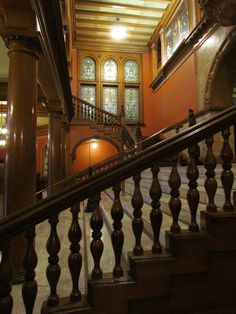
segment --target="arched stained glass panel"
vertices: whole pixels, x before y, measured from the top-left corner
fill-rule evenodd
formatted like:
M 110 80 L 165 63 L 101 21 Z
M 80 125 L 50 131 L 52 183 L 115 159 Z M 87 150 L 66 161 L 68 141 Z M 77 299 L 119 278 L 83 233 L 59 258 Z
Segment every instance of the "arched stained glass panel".
M 139 99 L 139 89 L 135 87 L 126 87 L 125 90 L 125 116 L 127 121 L 137 122 L 138 121 L 138 117 Z
M 136 61 L 132 60 L 129 60 L 125 63 L 124 67 L 125 75 L 125 82 L 138 82 L 138 65 Z
M 117 67 L 117 62 L 112 59 L 108 59 L 104 64 L 104 80 L 107 81 L 117 81 L 117 72 L 118 74 Z
M 96 78 L 96 64 L 94 59 L 90 57 L 85 57 L 87 58 L 82 59 L 81 64 L 81 79 L 84 80 L 95 80 Z

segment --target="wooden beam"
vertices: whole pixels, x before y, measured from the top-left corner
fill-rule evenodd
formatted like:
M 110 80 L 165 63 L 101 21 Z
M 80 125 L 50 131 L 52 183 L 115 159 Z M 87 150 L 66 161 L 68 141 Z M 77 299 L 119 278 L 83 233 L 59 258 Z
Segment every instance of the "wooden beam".
M 111 21 L 97 20 L 80 18 L 76 17 L 78 18 L 75 18 L 75 22 L 82 23 L 94 24 L 107 25 L 111 25 Z M 143 24 L 128 22 L 123 22 L 122 20 L 122 25 L 128 27 L 139 27 L 149 29 L 154 29 L 156 25 L 145 24 L 141 23 Z

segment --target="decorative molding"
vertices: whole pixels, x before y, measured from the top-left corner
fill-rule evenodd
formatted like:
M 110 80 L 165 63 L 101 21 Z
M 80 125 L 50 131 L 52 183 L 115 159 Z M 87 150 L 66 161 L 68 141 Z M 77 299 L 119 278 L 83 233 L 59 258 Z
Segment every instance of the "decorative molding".
M 199 2 L 204 11 L 206 17 L 210 20 L 223 26 L 235 25 L 236 23 L 236 0 L 199 0 Z
M 9 31 L 5 31 L 1 32 L 2 37 L 5 42 L 6 45 L 9 50 L 9 53 L 16 51 L 22 51 L 27 52 L 27 53 L 36 55 L 39 59 L 39 57 L 41 53 L 41 45 L 39 39 L 39 33 L 37 32 L 27 33 L 23 32 L 19 32 L 19 30 Z
M 190 54 L 191 54 L 198 44 L 217 26 L 211 21 L 205 18 L 197 25 L 189 35 L 180 45 L 173 54 L 172 56 L 162 68 L 150 86 L 154 92 L 155 91 L 166 81 L 166 80 L 170 75 L 172 72 L 178 65 L 182 61 Z

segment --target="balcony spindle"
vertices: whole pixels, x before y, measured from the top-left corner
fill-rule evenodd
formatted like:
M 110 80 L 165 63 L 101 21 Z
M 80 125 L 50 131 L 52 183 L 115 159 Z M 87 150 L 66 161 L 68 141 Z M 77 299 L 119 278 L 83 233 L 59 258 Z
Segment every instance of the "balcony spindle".
M 100 267 L 100 262 L 103 251 L 104 246 L 102 240 L 101 241 L 102 234 L 101 230 L 103 226 L 103 220 L 101 216 L 99 202 L 100 204 L 101 197 L 100 193 L 99 193 L 94 196 L 94 209 L 91 217 L 90 224 L 90 225 L 92 229 L 93 230 L 92 235 L 93 240 L 91 242 L 90 247 L 94 262 L 94 267 L 92 271 L 92 279 L 100 279 L 103 277 L 103 273 Z
M 11 293 L 11 286 L 10 284 L 13 278 L 13 272 L 9 259 L 9 250 L 10 246 L 9 243 L 5 243 L 0 245 L 1 252 L 2 258 L 1 256 L 0 271 L 0 313 L 7 314 L 8 314 L 12 313 L 13 301 L 13 299 Z
M 159 239 L 161 226 L 163 217 L 162 212 L 160 209 L 160 199 L 162 195 L 162 192 L 160 184 L 158 178 L 158 174 L 160 170 L 158 164 L 155 164 L 151 169 L 153 177 L 152 183 L 151 186 L 149 193 L 152 200 L 151 204 L 152 208 L 150 215 L 150 219 L 152 227 L 154 238 L 153 242 L 152 251 L 155 255 L 162 252 L 162 248 L 160 244 L 160 240 Z
M 213 136 L 209 136 L 206 140 L 207 151 L 205 159 L 204 165 L 207 171 L 206 172 L 205 188 L 207 193 L 208 197 L 207 211 L 212 212 L 216 212 L 217 208 L 214 201 L 215 195 L 217 188 L 217 182 L 215 178 L 215 174 L 216 160 L 213 151 L 212 147 L 214 142 Z
M 231 172 L 233 153 L 231 147 L 229 143 L 230 130 L 231 129 L 227 128 L 222 132 L 223 140 L 223 146 L 221 151 L 221 155 L 222 163 L 223 170 L 221 174 L 221 180 L 225 195 L 225 201 L 223 206 L 223 210 L 226 211 L 233 211 L 233 206 L 231 202 L 231 193 L 233 184 L 234 176 L 232 170 Z
M 49 223 L 51 227 L 50 232 L 50 234 L 47 243 L 47 251 L 49 255 L 48 260 L 49 264 L 48 264 L 46 272 L 48 281 L 50 286 L 50 294 L 48 298 L 47 303 L 49 306 L 56 306 L 59 302 L 59 297 L 57 294 L 57 286 L 61 271 L 60 268 L 59 263 L 58 265 L 59 259 L 58 254 L 60 250 L 60 243 L 57 232 L 58 217 L 57 213 L 49 218 Z
M 179 233 L 181 230 L 178 221 L 179 214 L 181 210 L 181 201 L 179 197 L 179 188 L 181 184 L 179 173 L 177 169 L 177 166 L 178 154 L 174 155 L 171 161 L 172 163 L 172 167 L 170 175 L 168 182 L 171 190 L 170 193 L 171 197 L 169 202 L 169 206 L 172 216 L 173 221 L 170 230 L 175 233 Z
M 189 184 L 188 182 L 189 189 L 187 193 L 187 198 L 191 216 L 191 222 L 189 226 L 189 230 L 192 231 L 199 231 L 199 227 L 196 221 L 196 216 L 199 203 L 199 192 L 197 188 L 198 184 L 197 185 L 197 180 L 199 176 L 199 173 L 198 168 L 196 164 L 196 153 L 197 145 L 192 145 L 189 149 L 189 154 L 190 160 L 187 169 L 187 177 L 189 180 Z
M 36 252 L 34 247 L 35 233 L 35 227 L 33 226 L 26 231 L 27 244 L 27 248 L 25 258 L 24 256 L 23 264 L 25 271 L 25 281 L 22 288 L 22 294 L 25 307 L 26 311 L 27 314 L 32 314 L 37 294 L 38 287 L 35 278 L 35 270 L 38 261 Z
M 122 229 L 122 223 L 121 221 L 123 217 L 123 210 L 122 205 L 120 201 L 120 196 L 121 186 L 120 182 L 113 187 L 114 195 L 114 201 L 111 210 L 111 215 L 114 221 L 113 226 L 114 230 L 112 233 L 112 242 L 115 258 L 115 265 L 113 270 L 113 274 L 115 278 L 120 278 L 123 274 L 123 269 L 121 265 L 121 257 L 124 240 L 124 235 Z
M 141 239 L 143 228 L 143 224 L 142 213 L 141 209 L 143 205 L 143 199 L 140 188 L 140 184 L 141 176 L 140 172 L 133 176 L 134 184 L 135 184 L 134 191 L 131 202 L 134 209 L 133 215 L 134 217 L 132 222 L 132 226 L 135 237 L 135 245 L 133 249 L 133 253 L 135 256 L 142 255 L 143 253 L 143 249 L 141 245 Z
M 79 278 L 81 270 L 82 264 L 82 256 L 80 252 L 80 243 L 82 236 L 82 234 L 78 219 L 78 215 L 80 211 L 79 204 L 79 202 L 76 202 L 71 208 L 72 220 L 70 228 L 68 233 L 68 237 L 71 243 L 70 248 L 71 252 L 68 258 L 68 263 L 72 280 L 72 291 L 70 297 L 70 301 L 75 302 L 81 300 L 81 293 L 79 289 Z

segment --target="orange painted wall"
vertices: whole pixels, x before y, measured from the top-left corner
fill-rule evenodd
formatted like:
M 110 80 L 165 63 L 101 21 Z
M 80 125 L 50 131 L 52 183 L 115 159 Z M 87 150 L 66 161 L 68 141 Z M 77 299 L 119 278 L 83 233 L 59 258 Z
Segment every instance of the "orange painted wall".
M 71 167 L 71 175 L 72 175 L 95 164 L 100 162 L 107 158 L 108 158 L 117 153 L 117 151 L 115 147 L 110 143 L 104 140 L 96 140 L 97 147 L 95 148 L 94 149 L 92 143 L 95 141 L 89 140 L 85 141 L 79 145 L 77 147 L 75 154 L 76 159 L 72 162 Z
M 77 96 L 77 88 L 78 90 L 77 81 L 78 80 L 77 73 L 77 67 L 78 69 L 77 62 L 77 51 L 76 49 L 72 49 L 71 56 L 71 74 L 72 78 L 71 81 L 71 85 L 72 95 Z
M 189 107 L 196 111 L 197 105 L 196 76 L 195 69 L 194 55 L 191 55 L 184 63 L 181 67 L 176 70 L 168 79 L 157 91 L 156 93 L 152 95 L 151 105 L 148 105 L 145 110 L 148 118 L 148 131 L 152 134 L 161 129 L 171 125 L 183 119 L 187 118 Z M 147 98 L 148 100 L 150 97 L 148 93 Z M 146 98 L 146 95 L 143 96 Z

